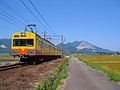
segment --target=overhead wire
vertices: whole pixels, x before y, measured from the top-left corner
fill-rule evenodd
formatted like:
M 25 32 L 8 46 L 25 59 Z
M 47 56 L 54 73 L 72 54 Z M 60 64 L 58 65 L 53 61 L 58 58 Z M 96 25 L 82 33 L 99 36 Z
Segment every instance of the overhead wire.
M 5 19 L 1 17 L 0 16 L 1 19 L 17 27 L 21 28 L 21 27 Z
M 37 12 L 39 15 L 43 20 L 52 32 L 54 35 L 55 33 L 55 32 L 50 26 L 47 22 L 39 11 L 35 6 L 33 2 L 30 0 L 29 1 L 34 8 Z
M 25 23 L 21 21 L 16 18 L 5 11 L 1 9 L 0 10 L 0 11 L 4 12 L 4 13 L 17 21 L 22 24 L 25 25 Z
M 25 3 L 23 0 L 20 0 L 22 3 L 27 9 L 36 20 L 37 20 L 46 30 L 50 30 L 43 24 L 42 23 L 36 16 L 29 8 Z M 51 31 L 49 31 L 49 32 L 50 32 Z
M 0 3 L 4 5 L 5 7 L 9 8 L 3 0 L 0 0 Z
M 43 24 L 42 23 L 29 8 L 25 3 L 23 0 L 20 0 L 22 3 L 34 17 L 35 19 L 37 19 L 38 22 L 40 23 L 46 30 L 49 30 L 50 33 L 50 30 L 51 30 L 53 34 L 55 34 L 54 30 L 53 31 L 49 24 L 47 23 L 47 21 L 44 19 L 44 17 L 41 15 L 41 13 L 38 11 L 38 9 L 35 7 L 34 3 L 31 0 L 28 1 L 30 2 L 41 18 L 42 18 L 42 20 L 45 22 L 45 24 L 49 27 L 49 29 Z M 21 17 L 18 13 L 16 13 L 17 12 L 10 8 L 9 5 L 4 0 L 0 0 L 0 3 L 5 6 L 6 8 L 13 12 L 12 13 L 17 14 L 18 17 L 26 22 L 30 22 L 27 20 Z M 10 16 L 10 17 L 9 17 L 1 13 L 2 15 L 17 23 L 19 22 L 19 23 L 26 24 L 19 20 L 18 19 L 1 9 L 0 9 L 1 11 Z M 10 18 L 10 17 L 12 17 Z M 14 19 L 16 19 L 14 20 Z M 15 21 L 15 20 L 17 20 Z M 16 21 L 17 21 L 17 22 Z M 50 29 L 50 30 L 49 30 Z
M 0 3 L 3 5 L 13 13 L 25 22 L 29 23 L 29 21 L 28 20 L 24 18 L 13 9 L 11 9 L 7 3 L 3 0 L 0 0 Z
M 17 24 L 21 24 L 19 23 L 15 20 L 4 14 L 0 12 L 0 14 L 9 19 L 17 23 Z

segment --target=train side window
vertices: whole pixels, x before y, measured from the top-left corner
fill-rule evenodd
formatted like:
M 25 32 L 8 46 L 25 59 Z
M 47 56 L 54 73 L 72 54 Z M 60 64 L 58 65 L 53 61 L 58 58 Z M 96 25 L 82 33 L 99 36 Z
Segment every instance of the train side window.
M 47 42 L 47 47 L 49 50 L 49 44 Z
M 44 41 L 44 46 L 46 49 L 46 43 Z
M 40 47 L 42 50 L 43 46 L 43 41 L 40 41 Z
M 49 45 L 49 50 L 51 50 L 51 45 Z
M 43 42 L 43 47 L 45 50 L 45 42 Z

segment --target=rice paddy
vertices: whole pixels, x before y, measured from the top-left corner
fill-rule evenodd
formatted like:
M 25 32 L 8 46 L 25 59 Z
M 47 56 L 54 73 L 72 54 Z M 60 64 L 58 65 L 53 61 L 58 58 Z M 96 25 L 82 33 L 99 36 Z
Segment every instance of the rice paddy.
M 108 77 L 112 80 L 116 81 L 120 81 L 120 56 L 114 56 L 110 55 L 112 56 L 102 55 L 104 56 L 77 56 L 79 59 L 85 62 L 92 67 L 98 69 L 96 70 L 100 70 L 107 74 Z M 98 67 L 99 65 L 99 69 Z

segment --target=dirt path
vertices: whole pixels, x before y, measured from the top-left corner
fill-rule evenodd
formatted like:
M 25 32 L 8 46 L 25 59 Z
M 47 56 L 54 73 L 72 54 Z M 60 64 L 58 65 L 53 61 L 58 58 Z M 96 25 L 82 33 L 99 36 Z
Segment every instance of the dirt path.
M 92 69 L 92 68 L 88 66 L 84 63 L 73 57 L 71 60 L 71 62 L 68 68 L 68 70 L 69 74 L 70 74 L 68 78 L 66 79 L 65 80 L 64 84 L 61 86 L 60 86 L 59 90 L 120 90 L 120 85 L 118 85 L 115 83 L 108 81 L 108 80 L 105 76 L 105 75 Z

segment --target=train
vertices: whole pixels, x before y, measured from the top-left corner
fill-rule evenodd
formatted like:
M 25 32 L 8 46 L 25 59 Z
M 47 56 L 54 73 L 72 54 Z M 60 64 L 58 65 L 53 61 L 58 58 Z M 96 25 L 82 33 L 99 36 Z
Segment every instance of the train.
M 14 32 L 12 35 L 11 43 L 12 55 L 14 57 L 18 57 L 20 58 L 20 62 L 35 62 L 35 63 L 40 61 L 41 60 L 47 60 L 58 59 L 62 57 L 62 50 L 55 45 L 51 42 L 46 39 L 41 37 L 41 36 L 34 32 L 30 31 L 25 31 L 27 32 Z

